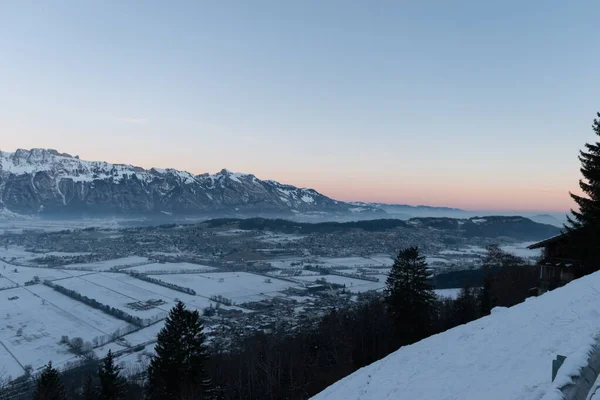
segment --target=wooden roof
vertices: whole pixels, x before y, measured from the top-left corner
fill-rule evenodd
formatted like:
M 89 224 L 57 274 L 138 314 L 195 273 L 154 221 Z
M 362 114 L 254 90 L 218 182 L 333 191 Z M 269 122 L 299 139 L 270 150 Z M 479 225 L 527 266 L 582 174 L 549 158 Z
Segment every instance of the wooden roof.
M 561 234 L 554 236 L 539 242 L 533 244 L 527 247 L 529 249 L 535 249 L 542 248 L 549 244 L 557 242 L 561 240 L 565 240 L 567 235 L 565 233 L 561 233 Z

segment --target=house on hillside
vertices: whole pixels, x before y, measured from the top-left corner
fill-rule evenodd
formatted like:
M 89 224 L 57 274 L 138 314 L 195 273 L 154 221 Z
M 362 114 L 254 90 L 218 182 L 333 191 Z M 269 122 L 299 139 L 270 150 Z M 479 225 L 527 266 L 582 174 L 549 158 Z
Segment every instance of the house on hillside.
M 571 281 L 576 278 L 576 272 L 577 268 L 581 267 L 581 262 L 573 255 L 573 251 L 569 241 L 570 237 L 565 234 L 558 235 L 528 246 L 529 249 L 543 249 L 542 256 L 540 262 L 540 276 L 539 293 L 541 294 L 547 291 L 563 285 Z

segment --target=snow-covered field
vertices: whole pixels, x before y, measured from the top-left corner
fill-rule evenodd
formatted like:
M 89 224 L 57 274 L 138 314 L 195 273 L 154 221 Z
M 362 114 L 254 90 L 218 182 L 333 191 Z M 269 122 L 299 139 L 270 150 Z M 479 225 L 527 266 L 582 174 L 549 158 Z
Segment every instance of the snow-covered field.
M 162 280 L 168 282 L 194 289 L 199 296 L 210 297 L 216 295 L 221 295 L 237 303 L 259 300 L 265 298 L 260 295 L 270 295 L 295 285 L 290 282 L 279 280 L 275 278 L 270 278 L 270 283 L 266 282 L 267 277 L 241 272 L 233 273 L 215 273 L 193 274 L 169 275 L 159 275 L 154 277 Z
M 150 274 L 153 272 L 161 272 L 165 271 L 174 273 L 182 271 L 190 271 L 203 270 L 210 271 L 215 270 L 218 268 L 202 265 L 182 262 L 180 263 L 153 263 L 140 266 L 126 268 L 127 271 L 133 271 L 141 273 Z
M 430 265 L 436 263 L 445 263 L 443 264 L 450 263 L 450 262 L 448 259 L 440 257 L 426 257 L 426 262 Z
M 111 307 L 121 310 L 129 314 L 143 319 L 152 318 L 169 311 L 169 305 L 164 305 L 147 310 L 136 310 L 127 306 L 127 304 L 148 300 L 157 299 L 156 294 L 146 290 L 121 281 L 120 279 L 115 279 L 108 277 L 103 274 L 95 274 L 90 276 L 76 277 L 63 280 L 56 283 L 66 288 L 77 292 Z
M 70 269 L 83 269 L 93 271 L 108 271 L 114 267 L 122 267 L 136 265 L 140 264 L 149 263 L 149 261 L 146 257 L 132 256 L 117 259 L 94 262 L 90 263 L 80 264 L 72 264 L 64 266 L 63 268 Z
M 0 256 L 4 259 L 13 259 L 18 260 L 32 257 L 33 253 L 26 251 L 24 247 L 20 246 L 16 246 L 12 245 L 13 246 L 8 246 L 4 248 L 0 251 Z
M 81 319 L 80 315 L 76 315 L 71 308 L 62 308 L 37 296 L 26 288 L 21 287 L 0 292 L 0 332 L 0 342 L 23 366 L 30 365 L 35 369 L 39 368 L 51 360 L 57 364 L 73 359 L 73 354 L 69 352 L 66 346 L 59 344 L 61 336 L 66 335 L 70 337 L 81 337 L 88 340 L 104 334 L 98 327 Z M 18 374 L 18 371 L 12 371 L 11 375 Z M 17 297 L 11 301 L 7 299 Z M 77 303 L 73 299 L 73 304 Z
M 181 300 L 189 307 L 193 307 L 201 311 L 205 308 L 210 306 L 211 302 L 207 298 L 199 296 L 195 296 L 177 291 L 158 285 L 137 279 L 133 277 L 123 274 L 117 274 L 105 273 L 104 275 L 112 277 L 132 286 L 146 290 L 148 292 L 153 294 L 154 298 L 159 298 L 167 302 L 167 304 L 174 304 L 177 300 Z M 163 275 L 157 277 L 162 280 Z M 183 276 L 191 276 L 189 275 L 180 275 Z M 160 306 L 163 308 L 166 306 Z
M 290 270 L 277 270 L 268 272 L 269 275 L 275 277 L 279 276 L 286 277 L 291 277 L 290 273 L 291 273 L 298 274 L 293 276 L 308 276 L 321 275 L 321 273 L 317 271 L 293 269 L 288 269 Z
M 367 257 L 344 257 L 332 258 L 322 257 L 314 259 L 302 258 L 283 258 L 267 261 L 275 268 L 283 269 L 296 268 L 302 268 L 303 265 L 316 265 L 324 267 L 343 268 L 343 267 L 352 268 L 385 267 L 393 265 L 393 260 L 391 257 L 383 255 L 374 255 Z
M 263 232 L 257 239 L 263 242 L 272 243 L 283 243 L 297 241 L 305 237 L 305 236 L 301 235 L 289 234 L 281 234 L 270 232 Z M 246 230 L 245 233 L 249 233 Z
M 0 278 L 0 290 L 8 288 L 16 287 L 16 283 L 13 282 L 4 277 L 1 277 Z M 1 272 L 0 271 L 0 276 L 1 276 Z
M 68 312 L 91 326 L 92 326 L 102 333 L 95 335 L 110 334 L 118 329 L 126 327 L 128 324 L 121 320 L 113 317 L 99 310 L 90 307 L 65 295 L 64 295 L 45 285 L 33 285 L 26 288 L 33 294 L 39 297 L 41 301 L 52 304 L 59 308 Z M 90 341 L 94 338 L 83 338 Z
M 314 276 L 300 276 L 295 278 L 303 281 L 316 283 L 316 279 L 325 279 L 326 283 L 331 283 L 345 285 L 347 291 L 355 293 L 373 290 L 382 290 L 385 286 L 385 280 L 379 280 L 379 282 L 374 282 L 352 278 L 334 275 L 316 275 Z M 378 276 L 372 276 L 378 278 Z
M 467 246 L 467 247 L 451 250 L 453 249 L 447 250 L 443 250 L 439 252 L 439 254 L 444 255 L 482 255 L 486 253 L 486 249 L 482 247 L 476 246 Z
M 332 258 L 319 258 L 317 261 L 318 265 L 329 267 L 358 267 L 381 266 L 391 266 L 393 263 L 393 259 L 387 256 L 373 256 L 371 257 L 354 257 Z
M 0 360 L 2 360 L 2 364 L 0 366 L 0 378 L 4 379 L 9 380 L 13 379 L 21 375 L 25 372 L 21 365 L 19 364 L 18 360 L 13 357 L 3 345 L 2 341 L 0 339 Z
M 46 280 L 58 280 L 68 278 L 79 275 L 85 274 L 87 272 L 79 271 L 69 271 L 56 269 L 13 266 L 0 261 L 0 275 L 16 284 L 23 285 L 27 282 L 32 280 L 37 276 L 41 281 Z
M 459 293 L 461 289 L 455 288 L 451 289 L 436 289 L 435 292 L 438 296 L 443 297 L 455 299 L 457 298 Z
M 411 400 L 415 399 L 458 400 L 539 400 L 550 390 L 552 360 L 559 354 L 578 360 L 577 355 L 586 351 L 594 336 L 600 332 L 600 272 L 572 282 L 563 287 L 508 309 L 495 309 L 491 315 L 402 348 L 389 356 L 368 366 L 341 380 L 312 399 L 317 400 Z
M 35 217 L 19 215 L 15 218 L 0 219 L 0 230 L 9 233 L 20 233 L 31 230 L 48 232 L 65 230 L 66 229 L 80 229 L 88 227 L 96 227 L 114 229 L 120 228 L 127 224 L 131 225 L 136 222 L 143 223 L 145 219 L 128 219 L 106 218 L 88 218 L 72 220 L 58 220 L 46 219 Z
M 508 245 L 500 246 L 501 249 L 507 252 L 526 259 L 533 259 L 537 258 L 541 256 L 541 249 L 537 249 L 531 250 L 526 248 L 536 242 L 524 242 L 518 244 L 512 245 Z

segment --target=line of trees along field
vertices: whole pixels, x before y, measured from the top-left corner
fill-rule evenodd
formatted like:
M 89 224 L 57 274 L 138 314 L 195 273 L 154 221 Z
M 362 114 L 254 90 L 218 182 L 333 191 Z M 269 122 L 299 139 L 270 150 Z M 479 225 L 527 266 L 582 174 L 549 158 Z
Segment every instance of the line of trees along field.
M 147 276 L 146 274 L 138 273 L 132 271 L 128 273 L 131 276 L 141 280 L 161 286 L 184 293 L 192 295 L 196 295 L 196 293 L 193 289 L 185 287 L 175 284 L 163 281 L 163 280 Z
M 91 307 L 102 311 L 112 316 L 137 326 L 141 328 L 152 321 L 145 322 L 143 319 L 134 316 L 123 311 L 99 302 L 96 300 L 88 297 L 74 290 L 66 288 L 51 281 L 45 280 L 43 284 L 52 288 L 56 291 L 83 303 Z

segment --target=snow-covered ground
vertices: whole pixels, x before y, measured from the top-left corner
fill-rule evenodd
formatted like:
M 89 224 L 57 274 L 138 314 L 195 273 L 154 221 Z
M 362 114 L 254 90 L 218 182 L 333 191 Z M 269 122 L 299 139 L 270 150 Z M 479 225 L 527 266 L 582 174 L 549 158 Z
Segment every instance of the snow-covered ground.
M 117 259 L 107 260 L 89 263 L 81 264 L 70 264 L 62 267 L 68 269 L 83 269 L 93 271 L 108 271 L 114 267 L 121 267 L 132 266 L 146 263 L 150 263 L 149 262 L 148 258 L 144 257 L 134 256 L 130 256 Z
M 11 281 L 6 278 L 5 277 L 0 277 L 0 290 L 9 288 L 16 287 L 17 286 L 15 282 Z M 1 272 L 0 271 L 0 276 L 1 276 Z
M 426 257 L 426 262 L 430 265 L 434 263 L 445 263 L 443 264 L 450 263 L 450 262 L 448 259 L 440 257 Z
M 319 258 L 316 264 L 329 267 L 357 267 L 380 266 L 391 266 L 393 262 L 392 258 L 385 256 L 374 256 L 370 257 L 353 257 L 331 258 Z
M 85 274 L 87 273 L 83 271 L 70 271 L 46 268 L 23 267 L 10 265 L 0 261 L 0 275 L 10 281 L 20 285 L 26 284 L 24 282 L 30 281 L 37 276 L 41 281 L 46 280 L 56 280 L 63 279 Z
M 262 295 L 267 295 L 274 294 L 291 286 L 297 286 L 290 282 L 279 280 L 275 278 L 269 278 L 271 282 L 266 282 L 267 277 L 241 272 L 233 273 L 215 273 L 193 274 L 169 275 L 159 275 L 153 277 L 161 280 L 194 289 L 199 296 L 210 297 L 216 295 L 221 295 L 238 303 L 263 299 Z
M 2 360 L 2 364 L 0 367 L 0 377 L 3 379 L 10 380 L 22 375 L 25 371 L 19 363 L 17 359 L 12 356 L 10 352 L 6 349 L 0 341 L 0 360 Z
M 196 271 L 200 270 L 207 271 L 216 270 L 216 268 L 208 266 L 183 262 L 179 263 L 155 263 L 138 266 L 133 267 L 125 268 L 125 270 L 148 274 L 152 274 L 154 272 L 161 273 L 163 272 L 174 273 L 186 271 Z
M 535 259 L 540 257 L 541 253 L 541 249 L 536 249 L 532 250 L 527 248 L 529 246 L 537 242 L 525 242 L 517 244 L 511 245 L 507 245 L 499 246 L 502 250 L 520 257 L 527 259 Z
M 343 268 L 341 267 L 354 268 L 383 267 L 392 265 L 394 260 L 390 257 L 385 255 L 374 255 L 366 257 L 338 257 L 302 258 L 291 257 L 268 260 L 268 262 L 275 268 L 283 269 L 294 268 L 302 268 L 303 265 L 316 265 L 324 267 Z
M 467 246 L 462 248 L 451 250 L 453 249 L 444 250 L 440 251 L 439 254 L 444 255 L 481 255 L 485 254 L 487 250 L 485 248 L 478 246 Z
M 116 229 L 123 227 L 127 224 L 138 223 L 143 223 L 145 219 L 141 218 L 137 219 L 133 218 L 128 219 L 108 218 L 87 218 L 71 220 L 58 220 L 46 219 L 37 217 L 14 214 L 14 217 L 8 218 L 3 218 L 0 214 L 0 230 L 9 233 L 21 233 L 25 231 L 44 231 L 46 232 L 59 231 L 67 229 L 79 229 L 89 227 L 94 227 Z
M 325 279 L 326 283 L 331 283 L 345 285 L 347 291 L 355 293 L 373 290 L 382 290 L 385 286 L 385 280 L 383 280 L 378 276 L 371 276 L 379 279 L 379 282 L 374 282 L 352 278 L 334 275 L 315 275 L 311 276 L 300 276 L 295 278 L 310 283 L 316 283 L 316 279 Z
M 436 289 L 435 292 L 438 296 L 447 298 L 456 299 L 461 289 L 453 288 L 451 289 Z
M 106 334 L 110 334 L 119 329 L 127 326 L 126 322 L 111 316 L 101 311 L 88 306 L 65 295 L 60 293 L 45 285 L 32 285 L 27 288 L 31 293 L 40 298 L 41 302 L 50 303 L 59 308 L 65 310 L 79 319 L 100 331 L 95 336 Z M 85 337 L 84 340 L 91 341 L 94 337 Z
M 281 234 L 267 231 L 262 233 L 257 239 L 263 242 L 270 243 L 283 243 L 297 241 L 305 237 L 305 236 L 301 235 L 291 234 Z M 243 232 L 248 233 L 248 230 Z
M 0 256 L 4 259 L 11 259 L 20 260 L 32 257 L 33 253 L 26 251 L 23 246 L 18 246 L 10 245 L 12 246 L 7 246 L 0 251 Z
M 563 287 L 508 309 L 495 309 L 492 315 L 423 340 L 413 345 L 404 347 L 389 356 L 362 369 L 331 386 L 313 398 L 313 400 L 406 400 L 423 399 L 450 400 L 539 400 L 551 390 L 551 362 L 558 353 L 579 361 L 578 355 L 589 346 L 594 336 L 600 332 L 600 272 L 572 282 Z
M 159 298 L 165 301 L 169 304 L 174 304 L 177 300 L 177 299 L 182 301 L 189 307 L 193 307 L 201 311 L 205 308 L 210 306 L 211 302 L 205 297 L 201 297 L 202 293 L 197 293 L 201 296 L 195 296 L 171 289 L 148 282 L 137 279 L 128 275 L 112 273 L 106 273 L 104 274 L 120 281 L 139 288 L 145 289 L 147 292 L 152 293 L 155 298 Z M 162 280 L 164 275 L 158 276 L 156 277 Z M 189 275 L 177 275 L 180 276 L 191 276 Z
M 146 310 L 136 310 L 128 306 L 128 304 L 137 302 L 157 299 L 156 293 L 138 287 L 125 282 L 121 279 L 122 275 L 112 277 L 105 274 L 95 274 L 88 276 L 76 277 L 58 281 L 56 283 L 68 289 L 74 290 L 79 293 L 96 300 L 103 304 L 110 306 L 123 311 L 131 315 L 144 319 L 167 313 L 175 303 L 169 304 L 169 303 Z
M 81 337 L 87 340 L 105 334 L 98 327 L 89 322 L 85 321 L 85 316 L 75 314 L 75 310 L 70 307 L 63 308 L 39 297 L 26 288 L 21 287 L 0 292 L 0 347 L 5 347 L 22 366 L 31 365 L 35 369 L 41 367 L 50 360 L 56 363 L 64 362 L 74 358 L 65 345 L 59 344 L 60 338 L 64 335 L 71 337 Z M 11 361 L 9 374 L 14 377 L 22 374 Z M 78 302 L 72 300 L 73 305 Z

